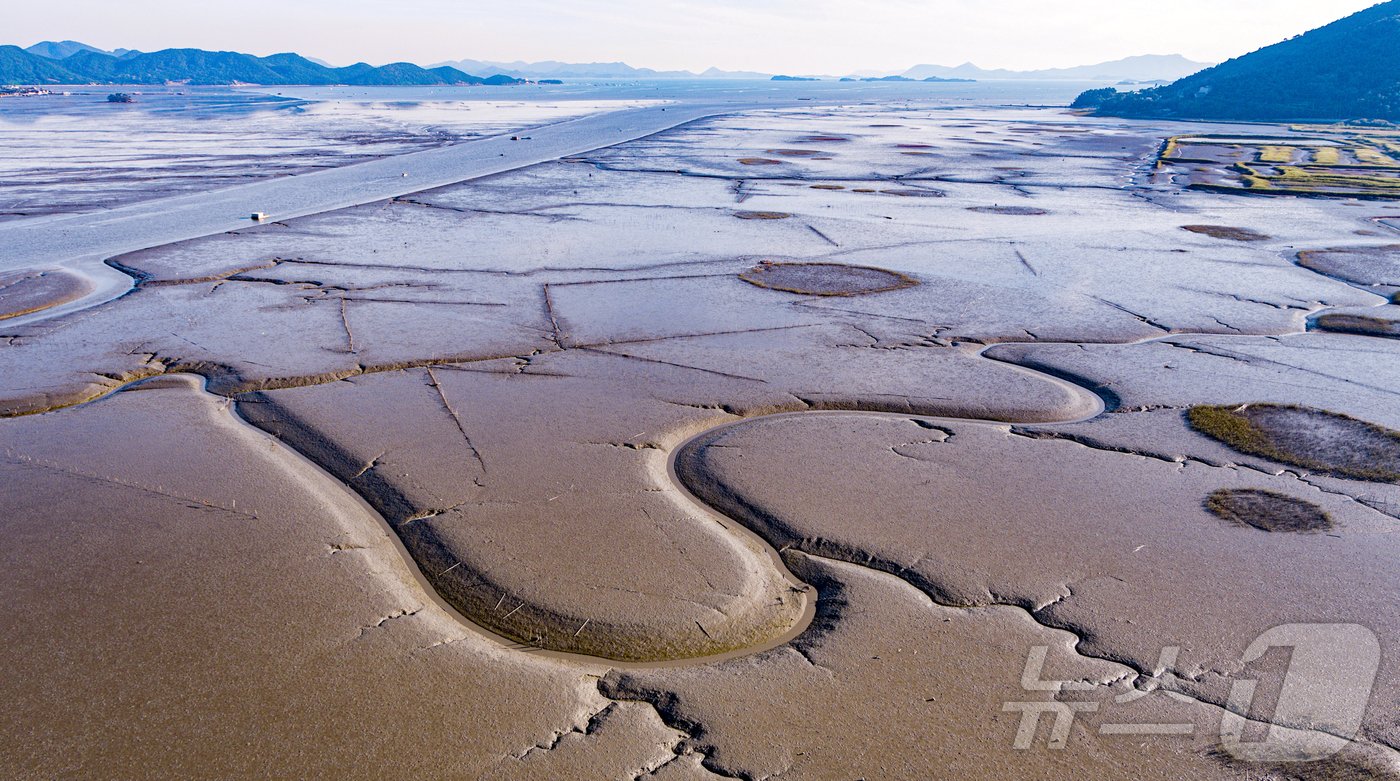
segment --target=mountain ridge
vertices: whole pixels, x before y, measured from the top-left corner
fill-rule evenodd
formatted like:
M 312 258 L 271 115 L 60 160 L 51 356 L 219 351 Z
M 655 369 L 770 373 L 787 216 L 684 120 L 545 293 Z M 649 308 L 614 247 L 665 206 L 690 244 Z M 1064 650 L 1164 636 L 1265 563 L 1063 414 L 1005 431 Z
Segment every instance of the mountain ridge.
M 340 68 L 329 67 L 291 52 L 262 57 L 235 52 L 182 48 L 145 53 L 120 50 L 121 56 L 73 41 L 36 43 L 31 49 L 47 53 L 41 54 L 14 46 L 0 46 L 0 83 L 49 84 L 149 84 L 184 83 L 203 85 L 254 84 L 272 86 L 294 85 L 415 86 L 486 85 L 491 86 L 524 83 L 518 79 L 503 76 L 479 77 L 451 67 L 424 68 L 404 61 L 375 67 L 363 62 Z
M 983 69 L 969 62 L 955 67 L 932 65 L 917 65 L 899 74 L 911 78 L 920 79 L 932 76 L 947 78 L 971 78 L 980 80 L 1070 80 L 1115 82 L 1120 81 L 1173 81 L 1211 67 L 1209 63 L 1196 62 L 1178 54 L 1166 55 L 1139 55 L 1106 62 L 1080 66 L 1022 71 L 1003 69 Z
M 728 71 L 713 67 L 699 73 L 636 68 L 624 62 L 569 63 L 555 60 L 507 63 L 468 59 L 441 62 L 425 68 L 407 62 L 374 67 L 362 62 L 339 68 L 291 52 L 261 57 L 240 53 L 181 48 L 149 52 L 121 49 L 106 51 L 78 41 L 42 41 L 24 49 L 9 46 L 0 58 L 0 82 L 142 84 L 176 82 L 199 84 L 253 83 L 271 85 L 310 84 L 390 85 L 497 84 L 544 79 L 771 79 L 773 74 L 748 71 Z M 849 75 L 847 79 L 972 80 L 1083 80 L 1109 83 L 1171 81 L 1209 66 L 1178 55 L 1141 55 L 1093 65 L 1026 71 L 981 68 L 969 62 L 955 67 L 923 64 L 895 73 L 869 71 Z M 835 76 L 811 76 L 807 78 L 835 79 Z
M 551 60 L 536 62 L 517 61 L 508 63 L 467 59 L 446 61 L 436 64 L 488 75 L 498 74 L 527 79 L 552 78 L 596 79 L 616 78 L 633 79 L 769 79 L 773 74 L 745 71 L 727 71 L 712 67 L 700 73 L 685 71 L 660 71 L 649 68 L 636 68 L 624 62 L 569 63 Z
M 1209 63 L 1194 62 L 1181 55 L 1139 55 L 1108 62 L 1082 66 L 1026 71 L 981 68 L 971 63 L 953 67 L 927 64 L 917 65 L 900 72 L 862 71 L 846 75 L 850 79 L 879 78 L 899 75 L 916 81 L 930 78 L 968 80 L 1030 80 L 1051 79 L 1113 82 L 1128 81 L 1171 81 L 1209 67 Z M 438 63 L 482 74 L 500 73 L 520 78 L 614 78 L 659 79 L 740 78 L 771 79 L 774 74 L 744 71 L 726 71 L 713 67 L 700 73 L 688 71 L 664 71 L 634 67 L 624 62 L 569 63 L 557 61 L 525 62 L 499 62 L 466 59 Z M 837 76 L 805 76 L 835 80 Z

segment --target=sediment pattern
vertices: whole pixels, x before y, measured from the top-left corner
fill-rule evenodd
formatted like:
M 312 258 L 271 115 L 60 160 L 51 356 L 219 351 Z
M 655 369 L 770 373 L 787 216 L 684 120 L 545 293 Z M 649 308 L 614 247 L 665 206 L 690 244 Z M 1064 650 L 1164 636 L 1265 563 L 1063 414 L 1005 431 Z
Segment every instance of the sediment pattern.
M 482 777 L 547 777 L 583 761 L 605 776 L 919 775 L 950 767 L 946 752 L 907 750 L 933 723 L 966 752 L 968 771 L 1016 760 L 1002 703 L 1029 695 L 1016 682 L 1028 647 L 1047 646 L 1054 676 L 1077 685 L 1032 694 L 1042 702 L 1097 701 L 1106 712 L 1074 735 L 1093 755 L 1037 753 L 1035 777 L 1226 777 L 1235 771 L 1211 750 L 1232 682 L 1279 672 L 1237 662 L 1243 647 L 1273 621 L 1357 621 L 1393 644 L 1391 569 L 1400 490 L 1383 466 L 1395 413 L 1394 341 L 1306 329 L 1386 305 L 1388 279 L 1365 266 L 1293 262 L 1288 246 L 1338 246 L 1337 224 L 1372 225 L 1373 214 L 1323 201 L 1269 202 L 1268 212 L 1122 175 L 1158 145 L 1153 131 L 1024 111 L 935 120 L 898 110 L 851 109 L 814 115 L 758 112 L 717 120 L 515 174 L 109 259 L 135 289 L 109 304 L 0 332 L 0 411 L 7 470 L 58 475 L 43 491 L 82 485 L 137 492 L 170 513 L 315 515 L 325 509 L 209 496 L 175 463 L 134 476 L 110 455 L 79 469 L 81 449 L 34 450 L 49 425 L 92 426 L 143 398 L 205 398 L 175 375 L 189 375 L 272 439 L 251 440 L 232 417 L 210 431 L 319 467 L 307 496 L 359 497 L 368 507 L 337 510 L 362 535 L 387 523 L 430 592 L 402 579 L 394 603 L 353 619 L 352 642 L 518 674 L 510 708 L 538 706 L 516 749 L 473 762 Z M 1387 661 L 1371 712 L 1342 765 L 1393 768 L 1398 674 Z M 1192 738 L 1151 744 L 1103 737 L 1111 702 L 1133 690 L 1158 691 L 1137 713 L 1194 724 Z M 1208 408 L 1220 420 L 1248 417 L 1248 442 L 1196 420 Z M 412 572 L 379 542 L 372 572 Z M 1280 725 L 1327 738 L 1326 722 Z M 1389 252 L 1380 238 L 1345 259 Z M 15 523 L 43 515 L 27 504 Z

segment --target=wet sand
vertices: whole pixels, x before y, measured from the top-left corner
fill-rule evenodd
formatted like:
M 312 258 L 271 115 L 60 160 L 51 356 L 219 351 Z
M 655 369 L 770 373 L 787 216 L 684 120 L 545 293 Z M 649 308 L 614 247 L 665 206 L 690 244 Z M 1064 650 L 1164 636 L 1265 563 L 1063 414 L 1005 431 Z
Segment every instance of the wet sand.
M 1353 729 L 1326 708 L 1273 721 L 1268 709 L 1244 713 L 1254 734 L 1271 725 L 1326 761 L 1293 765 L 1301 777 L 1397 777 L 1395 569 L 1400 486 L 1306 462 L 1282 463 L 1191 427 L 1187 410 L 1204 405 L 1296 405 L 1348 416 L 1382 441 L 1397 426 L 1395 338 L 1309 330 L 1327 316 L 1385 311 L 1389 236 L 1357 235 L 1387 212 L 1374 204 L 1314 199 L 1237 199 L 1151 178 L 1143 164 L 1180 125 L 1093 120 L 1052 110 L 876 106 L 730 110 L 625 113 L 625 143 L 598 147 L 604 118 L 537 135 L 533 149 L 495 164 L 495 142 L 383 161 L 383 167 L 423 165 L 425 188 L 369 182 L 277 223 L 236 229 L 179 226 L 181 200 L 145 227 L 135 217 L 83 252 L 132 280 L 126 296 L 0 327 L 0 464 L 9 561 L 3 577 L 10 713 L 0 746 L 19 776 L 225 777 L 245 774 L 525 778 L 760 777 L 1250 778 L 1279 769 L 1222 748 L 1235 681 L 1282 687 L 1288 660 L 1242 661 L 1251 641 L 1282 623 L 1360 624 L 1386 650 L 1369 707 Z M 1298 262 L 1306 250 L 1344 250 L 1370 265 L 1326 274 Z M 1076 714 L 1058 739 L 1046 721 L 1020 749 L 1026 708 Z M 190 208 L 233 202 L 229 191 L 187 201 Z
M 637 100 L 582 100 L 558 101 L 483 100 L 469 92 L 400 100 L 331 94 L 321 101 L 228 88 L 190 87 L 148 87 L 135 90 L 135 104 L 112 104 L 105 100 L 106 91 L 80 86 L 72 91 L 22 103 L 8 102 L 0 123 L 0 224 L 17 220 L 107 210 L 145 201 L 292 176 L 461 143 L 478 138 L 524 132 L 563 120 L 647 105 Z

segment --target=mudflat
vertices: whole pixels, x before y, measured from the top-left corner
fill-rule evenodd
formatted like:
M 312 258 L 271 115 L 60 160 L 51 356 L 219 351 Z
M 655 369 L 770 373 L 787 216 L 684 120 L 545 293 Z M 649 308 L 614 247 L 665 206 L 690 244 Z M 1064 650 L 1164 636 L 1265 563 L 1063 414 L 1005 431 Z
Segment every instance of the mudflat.
M 1393 243 L 1383 203 L 1335 197 L 1250 198 L 1177 180 L 1154 163 L 1168 137 L 1243 134 L 1244 128 L 1094 119 L 1056 110 L 893 104 L 732 110 L 642 138 L 483 178 L 102 258 L 131 289 L 44 317 L 42 307 L 84 300 L 82 265 L 0 279 L 0 330 L 0 593 L 5 702 L 0 752 L 15 777 L 421 776 L 451 778 L 1260 778 L 1400 778 L 1400 626 L 1394 607 L 1400 495 L 1391 462 L 1400 427 L 1400 348 L 1389 323 Z M 1239 701 L 1242 680 L 1273 693 L 1290 686 L 1288 654 L 1251 652 L 1261 637 L 1292 626 L 1334 627 L 1352 660 L 1381 649 L 1359 710 L 1339 695 L 1293 709 Z

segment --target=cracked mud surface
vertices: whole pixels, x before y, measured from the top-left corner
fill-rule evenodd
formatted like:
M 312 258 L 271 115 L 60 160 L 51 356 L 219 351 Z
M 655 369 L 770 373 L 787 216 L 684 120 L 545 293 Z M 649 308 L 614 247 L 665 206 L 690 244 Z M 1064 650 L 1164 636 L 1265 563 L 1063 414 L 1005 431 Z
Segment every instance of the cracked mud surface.
M 1356 740 L 1317 774 L 1352 768 L 1396 778 L 1400 693 L 1394 601 L 1400 485 L 1232 448 L 1189 427 L 1186 410 L 1202 405 L 1308 406 L 1388 429 L 1400 428 L 1396 340 L 1319 330 L 1340 317 L 1384 317 L 1388 236 L 1361 241 L 1354 231 L 1377 224 L 1371 207 L 1339 201 L 1237 199 L 1149 182 L 1141 168 L 1174 126 L 1120 123 L 1029 109 L 862 108 L 749 111 L 510 174 L 106 259 L 136 287 L 105 305 L 0 330 L 0 465 L 9 562 L 3 579 L 10 713 L 4 741 L 19 775 L 418 775 L 502 778 L 898 778 L 987 774 L 1010 778 L 1247 778 L 1260 767 L 1221 760 L 1222 709 L 1238 679 L 1279 687 L 1288 659 L 1240 660 L 1259 634 L 1286 622 L 1360 623 L 1388 651 Z M 1206 503 L 1220 491 L 1239 515 L 1278 514 L 1272 495 L 1316 506 L 1335 526 L 1315 534 L 1270 534 L 1220 521 Z M 1336 416 L 1287 422 L 1287 444 L 1315 453 L 1322 435 L 1343 463 L 1376 463 L 1353 447 L 1376 432 Z M 1059 748 L 1016 749 L 1021 702 L 1071 709 L 1078 717 Z M 1321 713 L 1275 725 L 1307 742 L 1340 730 Z M 1266 238 L 1242 243 L 1180 230 L 1183 223 L 1232 225 Z M 1051 687 L 1028 689 L 1022 672 L 1039 647 Z M 1122 728 L 1164 722 L 1191 728 L 1164 738 Z M 135 764 L 152 741 L 172 749 Z M 1305 259 L 1299 248 L 1349 248 Z
M 1382 246 L 1324 250 L 1304 251 L 1298 255 L 1299 265 L 1322 274 L 1337 278 L 1384 295 L 1392 295 L 1400 290 L 1400 246 Z

